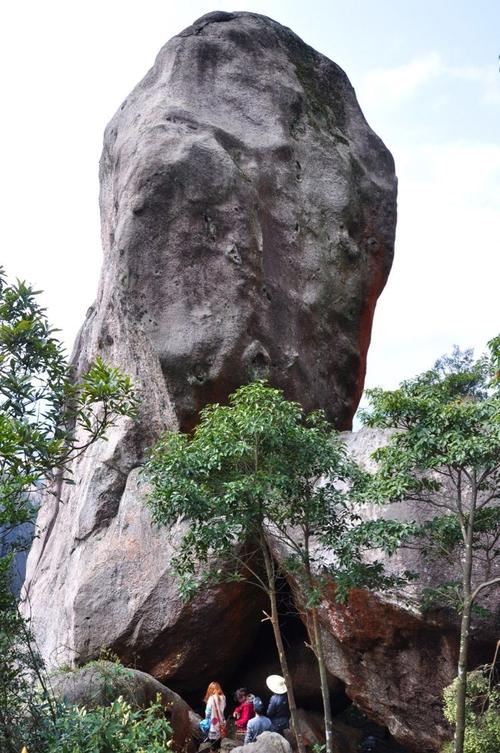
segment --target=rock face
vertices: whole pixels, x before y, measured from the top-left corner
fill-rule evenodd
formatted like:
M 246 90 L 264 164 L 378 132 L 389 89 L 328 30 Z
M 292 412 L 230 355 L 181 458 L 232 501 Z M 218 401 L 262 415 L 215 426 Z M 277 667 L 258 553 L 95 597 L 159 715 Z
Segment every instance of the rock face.
M 116 488 L 113 484 L 115 466 L 119 471 L 122 458 L 113 446 L 113 438 L 120 435 L 117 430 L 110 439 L 111 445 L 98 448 L 78 467 L 80 495 L 72 495 L 61 503 L 47 501 L 39 516 L 39 524 L 43 533 L 31 550 L 24 608 L 32 617 L 40 649 L 49 666 L 85 661 L 98 656 L 102 647 L 109 647 L 127 664 L 140 667 L 184 692 L 198 690 L 209 682 L 214 672 L 224 677 L 251 645 L 260 625 L 262 600 L 251 586 L 236 584 L 202 591 L 194 602 L 183 603 L 171 574 L 171 560 L 183 527 L 164 532 L 153 527 L 143 500 L 144 492 L 138 479 L 138 468 L 128 474 L 124 490 L 116 501 L 118 509 L 112 514 L 107 505 Z M 85 473 L 89 474 L 95 498 L 90 499 L 85 493 Z M 209 652 L 206 647 L 206 635 L 218 636 Z M 101 466 L 94 458 L 99 455 Z
M 456 671 L 457 647 L 456 632 L 429 623 L 364 591 L 352 593 L 348 607 L 340 606 L 333 599 L 324 601 L 322 612 L 323 634 L 328 669 L 345 682 L 347 695 L 374 720 L 386 727 L 397 740 L 422 753 L 437 750 L 439 743 L 448 738 L 450 731 L 442 715 L 441 695 L 443 687 L 450 683 Z
M 142 397 L 139 422 L 123 421 L 73 465 L 74 487 L 63 486 L 46 500 L 38 521 L 40 531 L 29 556 L 24 609 L 30 615 L 41 651 L 50 665 L 94 659 L 103 645 L 176 689 L 197 694 L 212 679 L 229 679 L 251 647 L 261 623 L 262 605 L 258 593 L 241 584 L 203 591 L 189 606 L 182 603 L 170 573 L 171 558 L 182 530 L 154 530 L 144 504 L 145 489 L 139 471 L 146 450 L 164 429 L 191 429 L 206 402 L 225 399 L 234 388 L 256 377 L 266 377 L 307 408 L 323 408 L 338 427 L 348 428 L 362 390 L 373 312 L 392 262 L 396 214 L 396 182 L 392 157 L 365 121 L 347 77 L 339 67 L 303 43 L 295 34 L 268 18 L 248 13 L 211 13 L 169 41 L 160 52 L 152 69 L 124 102 L 106 130 L 100 173 L 104 262 L 97 300 L 89 311 L 72 356 L 75 370 L 81 373 L 98 354 L 130 373 Z
M 262 732 L 253 743 L 233 748 L 236 753 L 292 753 L 292 749 L 289 742 L 279 734 L 274 732 Z
M 223 401 L 234 388 L 257 376 L 265 376 L 308 409 L 321 406 L 340 427 L 348 428 L 363 386 L 366 354 L 375 302 L 385 283 L 393 255 L 396 184 L 392 157 L 365 121 L 347 77 L 339 67 L 304 44 L 294 33 L 269 19 L 255 14 L 218 12 L 207 15 L 173 39 L 160 52 L 152 70 L 132 92 L 107 127 L 100 170 L 102 226 L 105 264 L 96 311 L 84 327 L 83 342 L 98 330 L 102 343 L 117 337 L 113 324 L 120 315 L 145 335 L 163 375 L 173 410 L 181 429 L 190 429 L 197 420 L 199 409 L 208 402 Z
M 81 372 L 98 353 L 131 375 L 142 397 L 139 422 L 123 421 L 113 429 L 107 442 L 96 443 L 73 467 L 75 487 L 64 487 L 46 501 L 38 522 L 41 534 L 32 547 L 27 573 L 25 610 L 31 614 L 41 651 L 50 664 L 95 657 L 103 644 L 178 688 L 207 682 L 246 653 L 261 619 L 259 603 L 238 584 L 225 591 L 207 591 L 189 608 L 181 603 L 168 569 L 178 533 L 152 530 L 138 473 L 145 451 L 163 429 L 192 428 L 200 408 L 209 401 L 226 399 L 231 389 L 257 376 L 267 377 L 308 408 L 322 407 L 339 426 L 348 427 L 362 388 L 373 309 L 391 266 L 396 216 L 396 183 L 392 157 L 365 121 L 347 77 L 339 67 L 303 43 L 295 34 L 268 18 L 248 13 L 210 13 L 170 41 L 160 52 L 152 69 L 124 102 L 106 130 L 100 173 L 104 264 L 96 303 L 89 311 L 74 351 L 74 368 Z M 199 637 L 212 632 L 225 637 L 205 653 Z
M 409 586 L 406 595 L 414 605 L 411 609 L 403 599 L 389 599 L 362 591 L 353 591 L 347 606 L 337 604 L 333 597 L 324 600 L 321 611 L 322 633 L 325 642 L 327 665 L 330 672 L 344 682 L 346 694 L 374 720 L 387 727 L 395 738 L 420 753 L 437 750 L 442 742 L 451 735 L 442 713 L 442 690 L 455 677 L 458 657 L 458 619 L 450 610 L 441 609 L 423 614 L 419 608 L 422 586 L 433 586 L 456 577 L 461 563 L 447 563 L 440 560 L 431 564 L 417 551 L 402 548 L 385 566 L 389 572 L 400 573 L 408 570 L 419 573 L 419 586 Z M 500 592 L 491 591 L 481 604 L 490 610 L 490 616 L 482 619 L 475 618 L 470 636 L 470 659 L 472 667 L 491 660 L 498 635 L 500 612 Z M 372 452 L 386 444 L 392 432 L 388 430 L 364 429 L 355 433 L 345 433 L 344 438 L 350 454 L 364 467 L 373 467 Z M 365 518 L 374 519 L 384 516 L 406 520 L 423 520 L 429 516 L 429 509 L 416 507 L 414 503 L 403 502 L 385 508 L 375 505 L 366 505 L 363 514 Z

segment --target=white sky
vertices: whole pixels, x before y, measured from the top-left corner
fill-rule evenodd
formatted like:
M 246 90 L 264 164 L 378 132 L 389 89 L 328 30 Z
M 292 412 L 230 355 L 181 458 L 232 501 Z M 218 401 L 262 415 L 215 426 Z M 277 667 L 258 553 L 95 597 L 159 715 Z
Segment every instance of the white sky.
M 101 258 L 99 229 L 97 172 L 104 127 L 127 94 L 150 68 L 159 49 L 169 38 L 210 10 L 250 10 L 271 16 L 338 63 L 350 77 L 368 121 L 394 154 L 399 178 L 399 217 L 394 268 L 377 310 L 368 365 L 367 386 L 391 387 L 428 367 L 455 343 L 481 350 L 488 339 L 500 331 L 499 282 L 500 126 L 500 2 L 496 0 L 312 0 L 224 1 L 108 0 L 80 2 L 65 0 L 3 2 L 0 14 L 0 59 L 2 102 L 0 125 L 1 203 L 3 245 L 1 261 L 11 276 L 23 277 L 45 291 L 43 298 L 52 322 L 59 327 L 69 348 L 96 291 Z

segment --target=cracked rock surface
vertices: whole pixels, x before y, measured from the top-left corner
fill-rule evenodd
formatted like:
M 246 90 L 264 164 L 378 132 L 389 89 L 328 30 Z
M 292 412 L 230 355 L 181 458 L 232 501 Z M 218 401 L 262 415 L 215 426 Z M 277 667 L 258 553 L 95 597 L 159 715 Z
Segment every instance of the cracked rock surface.
M 105 259 L 96 320 L 87 323 L 82 339 L 98 328 L 105 344 L 104 318 L 123 316 L 146 336 L 162 373 L 175 416 L 182 430 L 191 429 L 203 404 L 225 398 L 235 387 L 257 376 L 267 377 L 308 409 L 322 407 L 337 425 L 348 429 L 362 389 L 373 310 L 392 263 L 396 210 L 396 183 L 392 156 L 365 121 L 347 77 L 338 66 L 303 43 L 295 34 L 270 19 L 252 13 L 216 13 L 205 16 L 165 45 L 150 72 L 124 102 L 106 129 L 100 172 L 102 229 Z
M 100 166 L 103 266 L 96 303 L 90 308 L 72 356 L 76 371 L 83 371 L 97 354 L 131 374 L 142 397 L 139 422 L 122 421 L 113 429 L 107 442 L 100 442 L 74 464 L 74 486 L 57 489 L 59 500 L 49 496 L 38 519 L 40 535 L 35 541 L 28 562 L 25 610 L 30 613 L 41 652 L 51 665 L 94 658 L 105 645 L 127 662 L 151 673 L 175 689 L 195 689 L 237 664 L 252 644 L 262 617 L 257 597 L 242 584 L 204 590 L 189 606 L 182 603 L 169 570 L 179 532 L 153 529 L 143 502 L 145 491 L 139 468 L 146 450 L 164 428 L 191 430 L 204 404 L 224 400 L 234 388 L 256 377 L 265 377 L 308 410 L 321 407 L 338 428 L 348 429 L 362 390 L 374 307 L 391 268 L 396 218 L 396 181 L 391 154 L 366 123 L 346 75 L 337 65 L 302 42 L 293 32 L 268 18 L 254 14 L 217 12 L 205 16 L 165 44 L 148 74 L 127 97 L 107 127 Z M 224 636 L 205 651 L 208 635 Z

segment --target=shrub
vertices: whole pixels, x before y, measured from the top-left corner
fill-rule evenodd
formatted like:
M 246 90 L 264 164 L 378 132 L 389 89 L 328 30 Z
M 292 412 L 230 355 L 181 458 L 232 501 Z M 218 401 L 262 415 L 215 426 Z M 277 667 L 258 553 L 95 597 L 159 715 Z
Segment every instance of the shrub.
M 172 729 L 165 716 L 159 699 L 148 708 L 141 710 L 135 710 L 120 696 L 109 706 L 88 710 L 84 707 L 64 705 L 60 707 L 54 730 L 48 742 L 47 753 L 163 753 L 171 747 Z
M 481 668 L 468 673 L 466 704 L 466 721 L 464 745 L 464 753 L 498 753 L 500 749 L 500 687 L 490 687 L 490 678 Z M 454 725 L 456 718 L 456 700 L 457 678 L 444 690 L 444 712 L 446 719 Z M 445 746 L 443 753 L 448 753 L 454 747 L 450 743 Z

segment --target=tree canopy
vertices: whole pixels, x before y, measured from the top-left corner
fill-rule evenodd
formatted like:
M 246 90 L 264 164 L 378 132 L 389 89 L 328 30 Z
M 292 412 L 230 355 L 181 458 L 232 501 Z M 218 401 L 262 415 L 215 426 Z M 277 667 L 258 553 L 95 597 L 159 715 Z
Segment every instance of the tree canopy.
M 145 470 L 153 488 L 148 501 L 155 521 L 170 525 L 183 518 L 189 521 L 175 564 L 184 595 L 188 596 L 209 578 L 248 579 L 268 593 L 271 606 L 271 619 L 283 672 L 290 694 L 292 689 L 280 632 L 275 592 L 277 567 L 293 578 L 304 595 L 306 620 L 310 629 L 311 643 L 319 665 L 325 715 L 327 751 L 331 752 L 333 744 L 328 686 L 318 612 L 326 587 L 334 583 L 336 598 L 345 601 L 351 589 L 357 587 L 386 587 L 398 579 L 386 577 L 381 561 L 368 561 L 363 555 L 373 533 L 361 523 L 355 503 L 354 490 L 365 477 L 347 455 L 344 444 L 320 411 L 306 415 L 299 403 L 287 401 L 282 392 L 260 380 L 237 389 L 230 397 L 228 405 L 210 405 L 202 411 L 200 422 L 191 436 L 172 433 L 163 436 L 152 451 Z M 377 546 L 396 548 L 401 525 L 394 522 L 389 536 L 379 524 Z M 294 703 L 292 696 L 290 703 L 293 721 Z M 264 565 L 264 573 L 258 567 L 261 559 Z
M 379 466 L 366 493 L 371 500 L 383 503 L 406 499 L 424 506 L 428 519 L 414 530 L 423 553 L 430 556 L 448 557 L 456 566 L 457 578 L 443 581 L 427 592 L 458 610 L 461 616 L 460 647 L 457 685 L 455 753 L 463 753 L 466 710 L 466 694 L 469 629 L 473 610 L 478 595 L 500 585 L 500 393 L 499 370 L 500 336 L 489 342 L 489 353 L 474 361 L 472 351 L 454 350 L 452 355 L 441 358 L 432 368 L 416 378 L 403 382 L 397 390 L 387 391 L 376 389 L 367 392 L 370 408 L 361 415 L 367 425 L 397 429 L 387 446 L 373 454 Z
M 23 743 L 34 753 L 45 749 L 46 736 L 56 722 L 55 707 L 47 691 L 43 663 L 37 652 L 27 622 L 20 616 L 10 580 L 12 559 L 15 552 L 29 545 L 19 534 L 25 523 L 33 523 L 40 501 L 40 492 L 57 477 L 71 482 L 70 463 L 96 440 L 102 439 L 119 416 L 134 417 L 137 401 L 130 379 L 98 358 L 78 380 L 73 377 L 63 349 L 39 302 L 39 292 L 20 280 L 11 285 L 0 268 L 0 539 L 2 555 L 0 559 L 0 748 L 11 753 L 19 753 Z M 33 680 L 38 677 L 40 688 Z

